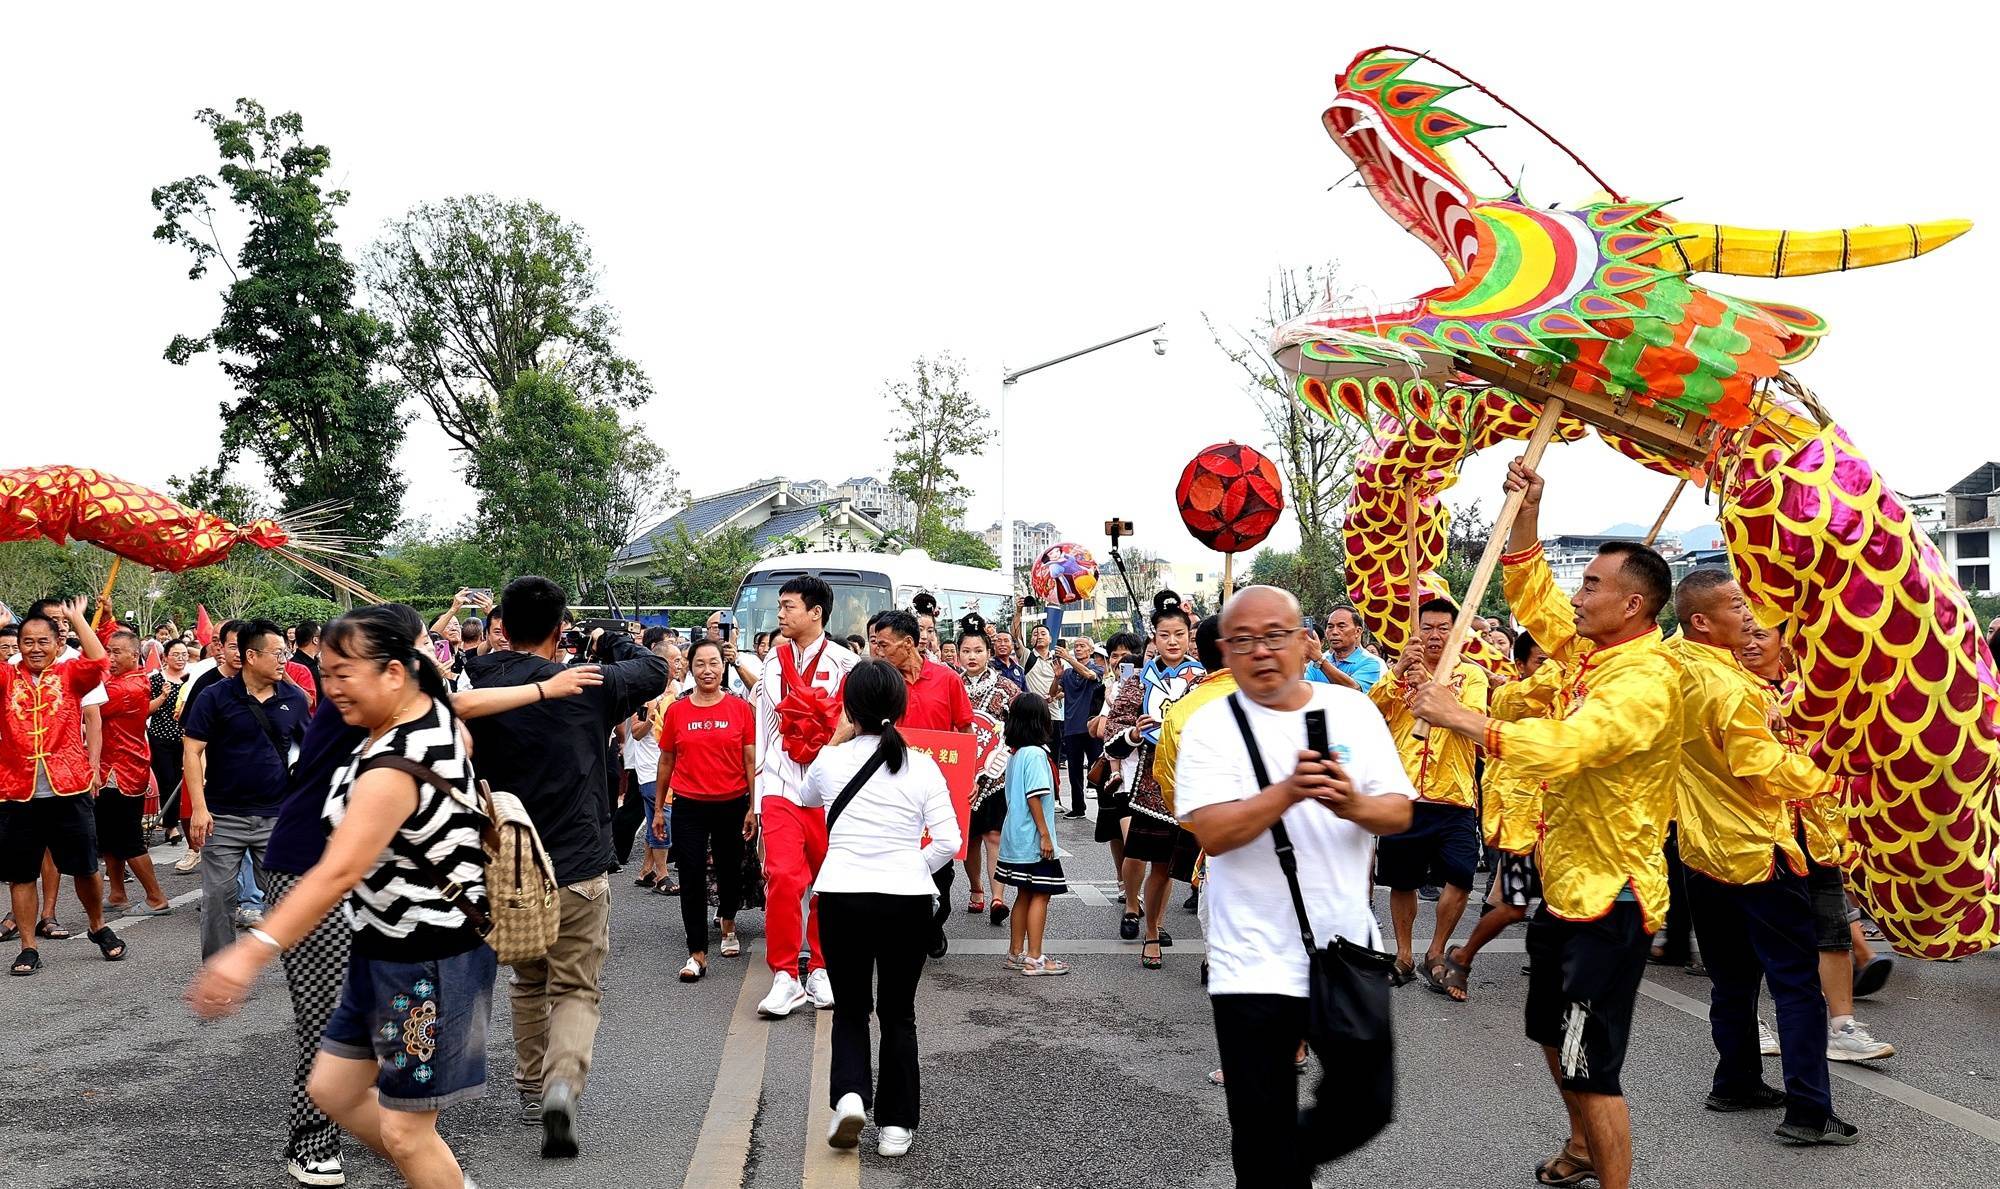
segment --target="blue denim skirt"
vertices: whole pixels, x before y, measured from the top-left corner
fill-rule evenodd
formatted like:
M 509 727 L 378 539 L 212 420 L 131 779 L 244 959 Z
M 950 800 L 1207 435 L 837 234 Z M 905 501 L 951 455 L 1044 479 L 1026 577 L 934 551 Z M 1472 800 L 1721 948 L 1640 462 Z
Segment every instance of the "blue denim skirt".
M 497 962 L 494 950 L 482 943 L 463 953 L 431 961 L 405 962 L 368 958 L 356 950 L 351 953 L 340 1000 L 323 1033 L 319 1049 L 337 1057 L 378 1062 L 377 1084 L 383 1109 L 414 1112 L 435 1111 L 453 1103 L 483 1095 L 487 1077 L 487 1035 Z

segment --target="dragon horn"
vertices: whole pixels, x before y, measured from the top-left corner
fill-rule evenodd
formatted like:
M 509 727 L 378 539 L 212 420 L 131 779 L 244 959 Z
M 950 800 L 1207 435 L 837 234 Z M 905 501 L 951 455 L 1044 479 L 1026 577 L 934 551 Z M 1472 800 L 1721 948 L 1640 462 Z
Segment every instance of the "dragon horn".
M 1669 261 L 1677 255 L 1687 272 L 1710 272 L 1741 276 L 1790 277 L 1833 272 L 1911 259 L 1953 240 L 1971 228 L 1970 220 L 1953 219 L 1930 222 L 1811 231 L 1745 228 L 1719 224 L 1672 222 L 1671 230 L 1677 241 L 1669 246 Z

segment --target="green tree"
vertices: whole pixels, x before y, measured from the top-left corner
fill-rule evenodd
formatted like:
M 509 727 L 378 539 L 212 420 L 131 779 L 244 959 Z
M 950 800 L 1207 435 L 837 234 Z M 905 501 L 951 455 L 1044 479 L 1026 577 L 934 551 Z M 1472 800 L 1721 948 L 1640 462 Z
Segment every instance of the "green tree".
M 658 585 L 653 601 L 700 606 L 729 605 L 747 571 L 761 559 L 752 531 L 746 528 L 726 528 L 697 542 L 683 526 L 675 525 L 671 536 L 655 542 L 648 576 Z
M 332 600 L 304 595 L 286 594 L 271 597 L 252 604 L 242 617 L 268 619 L 284 627 L 292 627 L 309 620 L 327 622 L 341 614 L 342 608 Z
M 883 394 L 891 409 L 893 466 L 887 483 L 911 503 L 915 527 L 900 538 L 937 556 L 946 552 L 965 557 L 974 553 L 967 542 L 951 534 L 960 533 L 965 499 L 970 493 L 957 470 L 958 461 L 984 453 L 987 415 L 983 405 L 964 388 L 963 366 L 947 352 L 934 358 L 919 358 L 913 362 L 911 378 L 886 383 Z M 998 568 L 997 557 L 989 568 Z
M 940 562 L 993 570 L 1000 569 L 998 556 L 979 534 L 948 522 L 942 513 L 934 509 L 922 515 L 911 537 L 913 541 L 920 542 L 933 559 Z
M 220 322 L 198 339 L 179 334 L 164 353 L 177 366 L 213 349 L 238 395 L 221 405 L 222 429 L 217 466 L 194 475 L 190 492 L 205 497 L 225 482 L 231 465 L 246 451 L 260 461 L 285 513 L 335 500 L 347 506 L 345 533 L 359 543 L 379 542 L 396 524 L 404 483 L 393 461 L 403 436 L 400 389 L 373 377 L 389 339 L 387 327 L 354 304 L 355 272 L 335 238 L 335 212 L 348 201 L 348 191 L 321 189 L 332 159 L 326 145 L 306 144 L 298 112 L 270 116 L 255 100 L 238 99 L 231 115 L 204 108 L 196 117 L 212 134 L 222 161 L 217 176 L 248 229 L 232 260 L 218 228 L 215 179 L 200 173 L 157 187 L 150 198 L 161 219 L 153 238 L 186 249 L 193 257 L 189 278 L 199 281 L 216 261 L 229 272 Z
M 390 225 L 364 260 L 370 289 L 390 311 L 401 333 L 394 361 L 406 384 L 424 398 L 442 429 L 462 449 L 474 455 L 501 426 L 503 397 L 532 372 L 559 378 L 585 407 L 638 407 L 653 391 L 640 366 L 617 352 L 617 315 L 599 296 L 599 275 L 583 229 L 532 201 L 508 202 L 489 195 L 469 195 L 419 205 Z
M 1480 500 L 1474 499 L 1451 517 L 1447 535 L 1447 555 L 1439 570 L 1455 598 L 1461 602 L 1469 596 L 1469 584 L 1494 527 L 1493 522 L 1482 514 Z M 1477 614 L 1489 617 L 1510 615 L 1497 570 L 1479 602 Z
M 387 598 L 408 603 L 446 601 L 460 588 L 502 589 L 509 575 L 489 543 L 483 539 L 475 522 L 468 521 L 448 530 L 434 531 L 417 524 L 389 544 L 384 555 L 374 563 L 380 575 L 372 587 Z
M 613 553 L 628 541 L 637 521 L 671 497 L 676 479 L 656 444 L 623 424 L 615 408 L 582 400 L 559 376 L 525 370 L 501 396 L 480 447 L 472 452 L 471 479 L 481 495 L 478 517 L 479 531 L 512 574 L 534 573 L 577 584 L 576 597 L 582 602 L 590 586 L 603 582 Z
M 1327 419 L 1297 400 L 1290 380 L 1270 354 L 1271 331 L 1320 306 L 1319 292 L 1330 292 L 1336 269 L 1328 265 L 1299 272 L 1282 269 L 1267 286 L 1266 307 L 1247 328 L 1231 327 L 1226 332 L 1204 314 L 1213 342 L 1242 373 L 1244 389 L 1262 418 L 1285 481 L 1286 504 L 1299 529 L 1300 543 L 1287 585 L 1312 615 L 1324 615 L 1329 608 L 1347 601 L 1341 525 L 1357 457 L 1370 441 L 1369 427 L 1350 417 Z

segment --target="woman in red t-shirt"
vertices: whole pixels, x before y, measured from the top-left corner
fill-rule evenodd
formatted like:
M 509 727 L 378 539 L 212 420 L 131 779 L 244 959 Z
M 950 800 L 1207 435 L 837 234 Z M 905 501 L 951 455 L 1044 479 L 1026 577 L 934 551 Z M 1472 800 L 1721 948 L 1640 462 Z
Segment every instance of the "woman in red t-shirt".
M 665 712 L 657 735 L 660 749 L 654 831 L 667 834 L 663 820 L 671 807 L 673 846 L 682 889 L 681 908 L 691 956 L 678 975 L 685 983 L 699 980 L 707 968 L 708 907 L 706 898 L 708 854 L 712 842 L 716 858 L 722 956 L 740 955 L 733 919 L 740 903 L 744 845 L 755 835 L 756 819 L 750 803 L 755 771 L 755 712 L 747 700 L 722 690 L 726 660 L 719 640 L 699 640 L 691 647 L 688 662 L 695 684 L 692 692 L 674 701 Z

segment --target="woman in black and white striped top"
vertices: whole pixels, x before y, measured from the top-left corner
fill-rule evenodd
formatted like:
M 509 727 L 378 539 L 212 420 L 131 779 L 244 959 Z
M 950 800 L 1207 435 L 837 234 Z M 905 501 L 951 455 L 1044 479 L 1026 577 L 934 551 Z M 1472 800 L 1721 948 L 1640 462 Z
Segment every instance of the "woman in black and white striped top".
M 335 904 L 343 901 L 354 938 L 340 1001 L 326 1027 L 307 1087 L 316 1105 L 345 1129 L 394 1163 L 411 1186 L 472 1186 L 435 1128 L 440 1108 L 485 1092 L 487 1028 L 497 958 L 460 908 L 441 891 L 446 880 L 457 882 L 473 902 L 484 903 L 482 834 L 488 821 L 474 792 L 474 776 L 442 676 L 408 615 L 388 605 L 358 609 L 337 619 L 325 632 L 321 666 L 322 690 L 348 724 L 368 730 L 347 770 L 332 784 L 323 818 L 330 831 L 324 855 L 276 906 L 263 925 L 207 962 L 189 994 L 198 1013 L 214 1016 L 232 1012 L 268 960 L 305 937 Z M 430 771 L 448 792 L 392 762 L 398 757 Z M 415 859 L 424 856 L 439 872 L 427 873 Z

